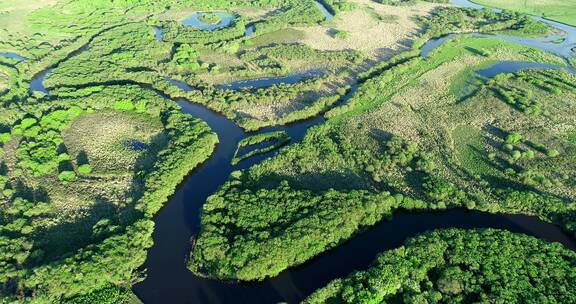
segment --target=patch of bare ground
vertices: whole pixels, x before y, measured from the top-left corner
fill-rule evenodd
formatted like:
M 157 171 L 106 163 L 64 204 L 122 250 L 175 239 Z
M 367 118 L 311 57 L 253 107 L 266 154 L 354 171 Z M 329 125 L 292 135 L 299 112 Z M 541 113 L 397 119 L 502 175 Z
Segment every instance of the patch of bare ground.
M 240 15 L 246 18 L 251 19 L 258 19 L 263 18 L 270 14 L 274 11 L 274 9 L 254 8 L 240 8 L 235 11 Z
M 413 6 L 390 6 L 379 4 L 369 0 L 350 0 L 360 7 L 354 10 L 340 13 L 334 20 L 331 25 L 322 25 L 298 29 L 305 33 L 305 37 L 302 42 L 314 48 L 322 50 L 354 50 L 361 51 L 367 58 L 378 59 L 385 59 L 409 48 L 420 30 L 420 26 L 413 20 L 414 17 L 426 15 L 439 6 L 438 4 L 424 3 L 419 3 Z M 376 13 L 382 17 L 396 16 L 392 22 L 377 20 L 372 13 Z M 338 31 L 347 32 L 347 37 L 339 38 L 334 34 Z
M 243 106 L 241 110 L 236 110 L 239 116 L 261 121 L 271 121 L 304 108 L 317 101 L 319 97 L 335 95 L 337 89 L 353 83 L 355 76 L 359 73 L 367 70 L 380 60 L 386 60 L 403 51 L 408 50 L 419 33 L 421 27 L 412 19 L 416 16 L 425 16 L 440 5 L 428 3 L 420 3 L 414 6 L 404 7 L 386 6 L 367 0 L 352 0 L 360 6 L 352 11 L 342 13 L 329 25 L 321 25 L 309 27 L 300 27 L 295 29 L 305 34 L 299 43 L 303 43 L 315 49 L 334 51 L 350 50 L 359 51 L 365 56 L 364 62 L 351 67 L 350 77 L 334 80 L 324 83 L 317 94 L 304 94 L 298 98 L 289 100 L 277 100 L 272 104 L 263 104 Z M 290 70 L 302 70 L 308 68 L 321 66 L 321 63 L 299 62 L 289 62 Z M 341 63 L 329 63 L 323 65 L 330 70 L 336 70 Z M 346 32 L 346 38 L 338 38 L 334 36 L 339 31 Z M 378 20 L 374 14 L 381 16 L 383 20 Z

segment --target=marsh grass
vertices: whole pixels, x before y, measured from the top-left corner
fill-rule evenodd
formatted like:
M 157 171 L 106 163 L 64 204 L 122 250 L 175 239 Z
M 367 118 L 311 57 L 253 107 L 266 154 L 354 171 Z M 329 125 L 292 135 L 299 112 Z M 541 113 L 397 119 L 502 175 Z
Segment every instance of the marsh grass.
M 453 131 L 451 136 L 454 142 L 455 151 L 456 157 L 460 165 L 474 174 L 485 175 L 493 175 L 497 173 L 495 168 L 488 158 L 485 146 L 484 132 L 481 130 L 468 125 L 462 125 L 456 127 Z
M 153 163 L 155 153 L 164 147 L 167 141 L 166 135 L 162 133 L 162 126 L 159 120 L 141 114 L 111 111 L 86 114 L 77 119 L 63 134 L 64 140 L 71 156 L 78 158 L 81 154 L 85 154 L 95 173 L 130 172 L 148 167 Z

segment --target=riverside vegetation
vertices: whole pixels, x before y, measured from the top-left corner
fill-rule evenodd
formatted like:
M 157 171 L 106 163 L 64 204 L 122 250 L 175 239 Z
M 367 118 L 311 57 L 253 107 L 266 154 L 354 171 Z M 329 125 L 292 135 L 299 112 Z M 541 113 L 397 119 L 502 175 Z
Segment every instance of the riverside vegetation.
M 305 303 L 372 303 L 393 302 L 412 303 L 459 303 L 501 301 L 512 303 L 524 302 L 533 303 L 551 302 L 568 303 L 573 301 L 576 296 L 572 287 L 575 279 L 574 270 L 575 254 L 557 244 L 549 244 L 530 237 L 497 230 L 475 230 L 469 231 L 452 229 L 427 233 L 410 239 L 402 247 L 381 254 L 367 271 L 357 272 L 344 279 L 335 280 L 309 297 Z
M 564 65 L 564 60 L 553 55 L 492 37 L 456 36 L 422 59 L 419 48 L 428 40 L 452 33 L 500 33 L 523 37 L 545 36 L 550 30 L 546 25 L 520 13 L 453 8 L 444 1 L 407 1 L 329 0 L 321 2 L 335 18 L 328 20 L 314 0 L 207 1 L 195 0 L 133 1 L 80 0 L 19 2 L 10 0 L 0 6 L 0 50 L 19 54 L 23 58 L 0 56 L 0 303 L 125 303 L 137 301 L 130 288 L 145 277 L 144 261 L 152 242 L 155 216 L 187 175 L 211 156 L 219 140 L 205 122 L 184 113 L 173 99 L 198 103 L 227 117 L 249 132 L 326 114 L 328 121 L 309 130 L 302 142 L 291 144 L 289 135 L 281 130 L 255 134 L 240 141 L 232 164 L 281 148 L 277 155 L 248 169 L 233 172 L 228 181 L 208 199 L 201 212 L 201 232 L 196 238 L 187 265 L 194 274 L 213 278 L 249 281 L 267 278 L 305 262 L 401 210 L 420 211 L 462 208 L 497 213 L 525 213 L 557 224 L 571 232 L 576 231 L 574 173 L 575 134 L 572 101 L 576 100 L 575 76 L 564 71 L 530 70 L 483 77 L 475 73 L 497 61 L 525 61 Z M 499 266 L 541 252 L 542 263 L 521 265 L 556 273 L 559 284 L 552 288 L 544 278 L 539 285 L 534 295 L 548 295 L 574 283 L 573 254 L 555 245 L 500 231 L 449 231 L 428 233 L 410 240 L 404 248 L 384 253 L 369 271 L 336 281 L 308 298 L 310 302 L 342 301 L 366 303 L 388 299 L 460 301 L 495 296 L 513 297 L 515 285 L 502 285 L 501 277 L 512 276 L 521 284 L 526 281 L 524 268 L 504 269 L 493 278 L 475 268 L 483 257 L 492 257 Z M 386 288 L 375 283 L 391 261 L 405 261 L 392 271 L 399 274 L 390 285 L 407 284 L 400 274 L 419 273 L 409 289 Z M 209 31 L 182 24 L 182 20 L 195 12 L 204 12 L 198 21 L 216 26 L 224 15 L 233 17 L 231 25 Z M 479 252 L 466 266 L 443 260 L 441 256 L 461 257 L 459 243 L 466 243 Z M 298 79 L 258 87 L 241 85 L 245 81 L 284 78 Z M 435 254 L 434 265 L 405 259 L 405 250 L 417 256 Z M 486 276 L 487 286 L 504 286 L 502 290 L 480 290 L 473 278 Z M 372 39 L 370 32 L 389 27 L 392 38 Z M 361 28 L 353 25 L 350 16 L 365 16 Z M 496 243 L 506 247 L 505 255 L 494 257 Z
M 242 172 L 234 173 L 229 182 L 208 200 L 202 211 L 202 230 L 192 251 L 189 268 L 203 275 L 229 279 L 257 280 L 276 275 L 290 266 L 301 264 L 314 256 L 335 246 L 400 209 L 413 211 L 436 210 L 458 207 L 490 212 L 525 213 L 560 224 L 571 232 L 575 230 L 572 175 L 572 167 L 562 162 L 571 159 L 573 149 L 566 136 L 571 131 L 555 128 L 566 118 L 566 127 L 573 118 L 563 105 L 574 98 L 573 75 L 561 72 L 552 80 L 549 71 L 530 71 L 488 79 L 480 78 L 473 72 L 500 60 L 535 61 L 564 65 L 561 58 L 494 38 L 463 36 L 450 40 L 425 59 L 406 53 L 362 75 L 370 75 L 347 104 L 328 112 L 328 122 L 310 130 L 302 142 L 285 149 L 277 156 Z M 496 23 L 503 22 L 504 15 L 463 10 L 459 14 L 439 12 L 428 20 L 430 35 L 440 36 L 443 22 L 451 23 L 452 18 L 490 18 L 493 24 L 477 23 L 483 29 L 504 30 Z M 503 84 L 517 102 L 508 101 L 504 92 L 498 93 L 496 83 Z M 539 33 L 543 27 L 528 21 L 528 27 Z M 525 135 L 515 140 L 514 131 Z M 519 14 L 507 14 L 513 21 Z M 472 21 L 469 29 L 475 30 Z
M 209 157 L 218 139 L 204 123 L 180 112 L 177 105 L 138 87 L 122 86 L 107 86 L 54 92 L 50 99 L 28 100 L 18 108 L 6 109 L 1 114 L 2 134 L 1 216 L 0 229 L 2 301 L 29 300 L 36 302 L 50 302 L 85 294 L 99 293 L 104 301 L 109 295 L 112 302 L 120 295 L 128 296 L 131 282 L 138 279 L 138 269 L 146 257 L 146 251 L 151 245 L 151 235 L 154 225 L 151 219 L 189 171 Z

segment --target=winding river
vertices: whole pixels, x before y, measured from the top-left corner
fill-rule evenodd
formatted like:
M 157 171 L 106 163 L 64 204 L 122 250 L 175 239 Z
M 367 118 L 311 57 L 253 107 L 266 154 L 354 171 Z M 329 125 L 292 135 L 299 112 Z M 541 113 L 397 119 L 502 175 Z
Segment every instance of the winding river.
M 146 280 L 134 286 L 135 293 L 146 303 L 277 303 L 281 302 L 296 303 L 302 300 L 313 291 L 334 279 L 348 274 L 354 270 L 366 268 L 380 252 L 400 246 L 407 238 L 431 229 L 456 227 L 461 228 L 497 228 L 526 234 L 550 241 L 559 242 L 576 251 L 576 241 L 559 227 L 528 216 L 520 215 L 489 214 L 456 209 L 437 213 L 397 213 L 392 221 L 385 221 L 356 236 L 333 250 L 327 252 L 298 267 L 291 268 L 276 277 L 262 282 L 248 283 L 225 282 L 197 277 L 186 269 L 185 258 L 190 252 L 190 239 L 200 232 L 199 213 L 204 201 L 223 184 L 233 170 L 246 169 L 271 155 L 259 155 L 248 159 L 233 167 L 231 163 L 237 144 L 247 134 L 232 121 L 203 107 L 180 100 L 183 111 L 206 121 L 218 135 L 221 143 L 210 160 L 192 174 L 180 188 L 177 193 L 155 219 L 154 245 L 149 252 L 146 266 L 148 275 Z M 319 117 L 285 126 L 267 128 L 256 133 L 278 130 L 285 130 L 296 143 L 302 139 L 309 127 L 322 123 L 325 118 Z M 514 71 L 525 63 L 496 65 L 491 67 L 501 73 Z M 340 103 L 345 101 L 353 95 L 353 89 Z M 478 73 L 492 73 L 482 70 Z
M 225 282 L 198 277 L 187 270 L 185 260 L 190 250 L 190 239 L 197 235 L 200 229 L 199 214 L 204 201 L 223 184 L 233 170 L 246 169 L 270 156 L 270 154 L 254 156 L 232 167 L 231 162 L 238 142 L 248 135 L 232 121 L 203 107 L 180 100 L 183 111 L 206 121 L 219 138 L 220 143 L 212 157 L 202 166 L 194 171 L 155 219 L 154 246 L 150 249 L 146 263 L 147 279 L 133 287 L 135 292 L 145 303 L 277 303 L 282 302 L 297 303 L 312 292 L 335 278 L 344 276 L 357 269 L 365 269 L 380 252 L 400 246 L 407 238 L 431 229 L 455 227 L 460 228 L 498 228 L 530 235 L 546 240 L 559 242 L 576 251 L 576 241 L 557 226 L 543 222 L 533 217 L 518 215 L 498 215 L 460 210 L 450 210 L 438 213 L 398 213 L 392 221 L 385 221 L 356 236 L 333 250 L 327 252 L 298 267 L 291 268 L 276 277 L 262 282 L 248 283 Z M 322 116 L 284 126 L 267 128 L 257 133 L 275 130 L 285 130 L 295 143 L 300 141 L 309 127 L 324 122 Z M 520 62 L 501 62 L 478 72 L 482 75 L 489 76 L 506 72 L 513 72 L 525 68 L 556 68 L 560 67 Z M 560 46 L 552 43 L 543 43 L 540 48 L 559 54 L 557 50 L 565 50 L 567 45 Z M 575 38 L 576 34 L 566 31 L 569 35 L 565 42 Z M 352 91 L 340 102 L 344 102 L 352 95 Z M 529 38 L 521 44 L 533 43 Z M 180 84 L 180 89 L 191 89 Z
M 400 246 L 407 238 L 431 229 L 444 228 L 497 228 L 526 234 L 550 241 L 560 242 L 569 249 L 576 250 L 576 241 L 559 227 L 528 216 L 518 215 L 491 214 L 455 209 L 434 213 L 409 213 L 397 212 L 392 221 L 384 221 L 361 233 L 334 249 L 322 254 L 303 265 L 286 270 L 278 276 L 261 282 L 249 283 L 225 282 L 197 277 L 186 269 L 186 260 L 191 247 L 190 240 L 198 234 L 200 229 L 199 217 L 201 208 L 208 196 L 214 193 L 228 178 L 232 171 L 246 169 L 277 153 L 277 151 L 252 157 L 235 166 L 231 164 L 238 142 L 249 135 L 278 130 L 285 130 L 294 142 L 301 141 L 309 128 L 324 122 L 325 118 L 321 116 L 287 125 L 266 128 L 254 133 L 247 133 L 227 118 L 200 105 L 192 104 L 185 100 L 177 100 L 183 111 L 205 121 L 218 136 L 220 142 L 210 159 L 192 172 L 171 199 L 155 218 L 154 245 L 149 251 L 146 263 L 147 278 L 133 287 L 134 291 L 144 303 L 297 303 L 314 291 L 336 278 L 345 276 L 354 270 L 366 268 L 380 252 Z M 542 66 L 528 66 L 524 63 L 501 62 L 479 72 L 489 76 L 495 73 L 510 72 L 529 67 L 546 67 Z M 46 70 L 32 79 L 31 91 L 41 91 L 48 94 L 41 83 L 51 70 Z M 576 38 L 576 28 L 571 28 L 563 44 L 563 50 Z M 169 79 L 165 79 L 183 90 L 194 90 L 189 85 Z M 556 53 L 558 44 L 544 43 L 544 49 Z M 355 92 L 354 86 L 347 95 L 340 100 L 338 104 L 345 103 Z M 460 6 L 477 6 L 467 1 L 457 0 L 453 2 Z M 443 40 L 426 49 L 428 53 L 441 44 Z M 157 39 L 162 40 L 162 32 L 155 30 Z
M 178 100 L 184 112 L 203 119 L 219 135 L 220 143 L 212 157 L 202 166 L 194 171 L 155 219 L 154 246 L 150 249 L 146 263 L 147 273 L 146 280 L 134 286 L 134 291 L 144 303 L 277 303 L 281 302 L 296 303 L 335 278 L 344 276 L 357 269 L 366 268 L 380 252 L 400 246 L 407 238 L 431 229 L 446 228 L 497 228 L 526 234 L 550 241 L 559 242 L 576 251 L 576 241 L 559 227 L 525 215 L 498 215 L 454 209 L 436 213 L 397 213 L 391 221 L 383 221 L 334 249 L 315 258 L 301 266 L 292 268 L 275 277 L 262 282 L 248 283 L 225 282 L 197 277 L 186 269 L 185 259 L 191 248 L 190 239 L 199 233 L 200 228 L 199 215 L 203 202 L 226 181 L 233 170 L 245 169 L 271 156 L 267 154 L 252 157 L 232 167 L 231 163 L 237 144 L 247 134 L 232 121 L 199 105 L 191 104 L 184 100 Z M 279 126 L 263 129 L 259 133 L 285 129 L 294 143 L 300 141 L 311 126 L 323 123 L 324 117 L 318 117 L 285 126 Z M 340 102 L 344 102 L 354 94 L 353 90 Z

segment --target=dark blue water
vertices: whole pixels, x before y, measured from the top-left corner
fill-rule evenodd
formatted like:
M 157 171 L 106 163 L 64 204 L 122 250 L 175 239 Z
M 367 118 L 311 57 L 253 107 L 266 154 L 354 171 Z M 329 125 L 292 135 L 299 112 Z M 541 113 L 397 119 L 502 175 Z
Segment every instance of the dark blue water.
M 322 2 L 318 1 L 316 1 L 316 4 L 320 10 L 321 10 L 325 17 L 326 19 L 324 20 L 328 22 L 332 20 L 333 20 L 334 16 L 327 8 Z
M 219 17 L 220 21 L 215 24 L 208 24 L 204 23 L 199 19 L 206 14 L 200 12 L 196 13 L 182 21 L 182 24 L 186 26 L 192 26 L 200 30 L 215 30 L 225 28 L 231 25 L 235 19 L 235 16 L 231 14 L 223 12 L 219 12 L 209 13 L 215 15 Z
M 145 151 L 149 149 L 150 147 L 149 145 L 140 141 L 133 139 L 128 139 L 123 142 L 124 147 L 125 147 L 130 150 L 137 151 Z
M 51 68 L 52 69 L 48 69 L 41 72 L 35 76 L 33 78 L 30 83 L 30 87 L 29 89 L 30 93 L 39 92 L 43 93 L 48 95 L 49 93 L 47 89 L 46 89 L 44 85 L 44 81 L 47 76 L 47 75 L 51 73 L 53 69 Z
M 10 52 L 0 52 L 0 56 L 11 59 L 15 60 L 18 62 L 20 62 L 28 60 L 27 58 L 20 55 L 16 53 Z
M 163 41 L 163 29 L 159 27 L 155 26 L 152 26 L 153 32 L 154 30 L 155 38 L 155 39 L 159 41 Z
M 253 36 L 256 30 L 256 29 L 255 25 L 250 25 L 246 27 L 245 36 L 248 37 Z
M 237 90 L 246 88 L 253 89 L 268 87 L 278 84 L 294 84 L 301 81 L 318 77 L 323 75 L 326 71 L 322 69 L 316 69 L 300 73 L 294 74 L 282 77 L 270 77 L 247 80 L 236 81 L 228 83 L 217 85 L 218 88 L 224 89 Z

